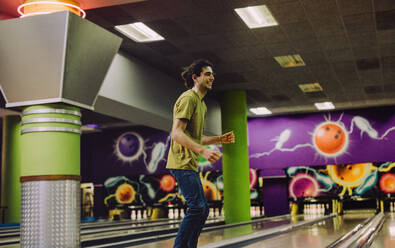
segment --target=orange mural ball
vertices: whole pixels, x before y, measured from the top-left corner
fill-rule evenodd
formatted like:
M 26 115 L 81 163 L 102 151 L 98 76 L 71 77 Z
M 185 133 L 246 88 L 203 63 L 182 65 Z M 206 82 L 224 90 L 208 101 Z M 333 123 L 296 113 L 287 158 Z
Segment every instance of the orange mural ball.
M 387 173 L 380 178 L 380 186 L 381 190 L 387 193 L 395 193 L 395 174 Z
M 326 123 L 321 126 L 317 128 L 314 134 L 314 142 L 317 148 L 322 152 L 326 154 L 331 155 L 335 154 L 342 150 L 345 146 L 346 142 L 346 135 L 342 127 L 336 124 L 332 123 Z
M 117 189 L 116 194 L 116 198 L 119 203 L 131 203 L 134 199 L 134 190 L 131 185 L 125 183 L 125 184 L 120 185 Z
M 213 189 L 210 185 L 203 183 L 203 188 L 206 198 L 208 201 L 217 200 L 217 198 Z
M 175 180 L 173 176 L 169 175 L 164 175 L 166 176 L 163 176 L 160 182 L 161 187 L 164 191 L 169 192 L 173 190 L 175 186 Z
M 362 163 L 358 164 L 356 164 L 338 165 L 333 167 L 333 170 L 337 178 L 342 181 L 346 183 L 351 183 L 356 182 L 364 177 L 366 172 L 366 164 Z

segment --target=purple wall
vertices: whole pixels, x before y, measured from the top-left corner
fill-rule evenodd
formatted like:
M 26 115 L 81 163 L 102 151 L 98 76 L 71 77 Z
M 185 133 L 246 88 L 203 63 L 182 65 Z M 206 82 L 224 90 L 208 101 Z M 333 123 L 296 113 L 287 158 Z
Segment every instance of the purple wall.
M 282 117 L 255 118 L 248 121 L 250 168 L 267 169 L 280 169 L 288 167 L 301 165 L 308 166 L 331 164 L 356 163 L 364 162 L 391 161 L 395 160 L 395 153 L 393 149 L 395 142 L 395 108 L 390 106 L 385 108 L 375 108 L 360 110 L 303 115 L 294 115 Z
M 395 106 L 394 107 L 372 108 L 360 110 L 340 111 L 315 114 L 304 114 L 276 117 L 254 118 L 248 120 L 248 129 L 250 164 L 250 168 L 261 169 L 261 176 L 268 178 L 275 176 L 285 176 L 284 169 L 291 166 L 312 166 L 332 164 L 391 161 L 395 161 L 395 153 L 393 148 L 395 144 Z M 289 212 L 287 188 L 287 179 L 277 178 L 275 179 L 264 179 L 263 192 L 263 197 L 266 215 L 271 217 Z
M 109 129 L 99 133 L 83 134 L 81 141 L 82 152 L 81 159 L 81 172 L 83 180 L 96 183 L 103 183 L 106 178 L 113 176 L 151 174 L 164 174 L 168 172 L 165 168 L 167 153 L 166 144 L 168 133 L 155 129 L 142 126 L 135 126 L 137 127 L 118 129 Z M 155 163 L 151 162 L 153 156 L 152 149 L 159 144 L 165 150 L 161 159 L 157 157 Z M 151 170 L 147 167 L 151 165 Z M 156 166 L 155 170 L 152 165 Z M 162 154 L 156 154 L 158 156 Z
M 109 129 L 99 133 L 84 134 L 81 139 L 81 145 L 82 149 L 81 156 L 81 174 L 84 182 L 103 183 L 105 179 L 109 177 L 126 175 L 127 176 L 147 174 L 166 174 L 170 172 L 165 168 L 168 154 L 169 143 L 169 133 L 159 130 L 143 126 L 137 126 L 133 127 L 120 129 Z M 203 160 L 199 165 L 201 171 L 214 170 L 222 170 L 222 164 L 220 160 L 213 164 L 207 163 Z M 212 146 L 211 148 L 220 150 L 219 146 Z
M 291 166 L 314 166 L 332 164 L 391 161 L 395 161 L 395 153 L 393 149 L 395 142 L 395 107 L 387 107 L 383 108 L 374 108 L 313 114 L 302 114 L 276 117 L 254 118 L 248 120 L 250 167 L 261 171 L 259 175 L 264 177 L 285 176 L 284 169 Z M 100 133 L 86 134 L 82 135 L 81 170 L 82 182 L 95 182 L 97 191 L 95 198 L 98 203 L 102 202 L 100 188 L 106 178 L 114 176 L 129 176 L 145 174 L 165 174 L 169 172 L 165 169 L 168 150 L 168 141 L 169 133 L 155 129 L 141 126 L 121 129 L 107 130 Z M 287 184 L 282 181 L 287 179 L 270 179 L 273 184 L 265 183 L 263 190 L 265 201 L 266 213 L 270 215 L 281 214 L 288 211 L 289 207 L 285 202 L 287 198 Z M 219 161 L 214 164 L 206 163 L 201 163 L 200 167 L 202 171 L 213 170 L 222 170 L 222 163 Z M 212 148 L 220 150 L 220 146 Z M 273 194 L 278 197 L 270 198 Z
M 274 178 L 272 179 L 263 179 L 263 196 L 265 215 L 268 216 L 274 216 L 281 215 L 289 213 L 289 206 L 287 190 L 287 178 Z
M 95 216 L 105 216 L 106 212 L 103 203 L 106 193 L 103 183 L 108 177 L 125 176 L 133 176 L 155 174 L 167 174 L 170 172 L 165 168 L 168 153 L 169 139 L 169 133 L 159 130 L 143 126 L 132 127 L 119 129 L 110 129 L 97 133 L 91 133 L 82 135 L 81 142 L 81 170 L 82 182 L 93 182 L 95 186 L 95 210 Z M 201 171 L 214 170 L 222 170 L 221 161 L 212 164 L 206 161 L 200 161 L 199 166 Z M 220 150 L 219 146 L 212 146 L 211 148 Z

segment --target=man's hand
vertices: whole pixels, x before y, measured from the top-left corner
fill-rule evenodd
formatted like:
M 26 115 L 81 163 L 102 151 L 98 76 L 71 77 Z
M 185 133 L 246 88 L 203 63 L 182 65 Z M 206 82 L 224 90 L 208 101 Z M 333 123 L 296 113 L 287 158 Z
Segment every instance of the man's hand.
M 211 149 L 204 148 L 203 153 L 202 151 L 201 155 L 210 162 L 213 163 L 219 159 L 220 159 L 221 155 L 218 151 Z
M 220 142 L 223 143 L 235 143 L 235 136 L 233 132 L 233 131 L 229 132 L 228 132 L 220 136 Z

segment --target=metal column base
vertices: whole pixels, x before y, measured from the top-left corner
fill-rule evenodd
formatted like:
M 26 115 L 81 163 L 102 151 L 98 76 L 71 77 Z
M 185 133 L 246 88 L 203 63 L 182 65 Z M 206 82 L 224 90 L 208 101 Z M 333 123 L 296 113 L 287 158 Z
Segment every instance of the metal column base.
M 21 239 L 20 241 L 21 247 L 36 248 L 71 247 L 80 247 L 80 176 L 67 176 L 57 175 L 55 176 L 39 176 L 21 177 Z

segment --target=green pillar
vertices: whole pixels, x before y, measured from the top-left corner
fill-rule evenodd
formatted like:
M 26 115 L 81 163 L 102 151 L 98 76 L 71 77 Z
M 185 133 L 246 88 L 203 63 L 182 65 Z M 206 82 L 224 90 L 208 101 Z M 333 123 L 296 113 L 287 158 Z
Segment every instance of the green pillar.
M 223 144 L 223 155 L 222 159 L 223 167 L 224 193 L 224 199 L 225 221 L 227 224 L 247 221 L 251 220 L 250 212 L 250 208 L 249 169 L 249 163 L 247 137 L 247 117 L 246 113 L 247 109 L 246 102 L 246 93 L 243 91 L 233 90 L 235 91 L 228 91 L 223 93 L 221 101 L 221 107 L 222 129 L 223 133 L 233 130 L 235 135 L 236 142 L 233 144 Z
M 41 105 L 31 106 L 24 109 L 22 117 L 22 126 L 21 130 L 22 134 L 22 161 L 21 176 L 64 175 L 80 175 L 80 132 L 80 118 L 80 112 L 78 108 L 60 104 L 49 104 L 47 105 Z
M 21 188 L 19 180 L 21 173 L 20 138 L 20 116 L 5 116 L 3 119 L 3 129 L 2 152 L 2 176 L 1 183 L 2 181 L 1 190 L 1 206 L 6 206 L 7 208 L 5 212 L 5 223 L 20 223 L 20 196 Z
M 47 104 L 27 107 L 22 111 L 21 132 L 21 147 L 22 151 L 21 164 L 21 247 L 80 247 L 80 138 L 81 114 L 79 108 L 61 104 Z

